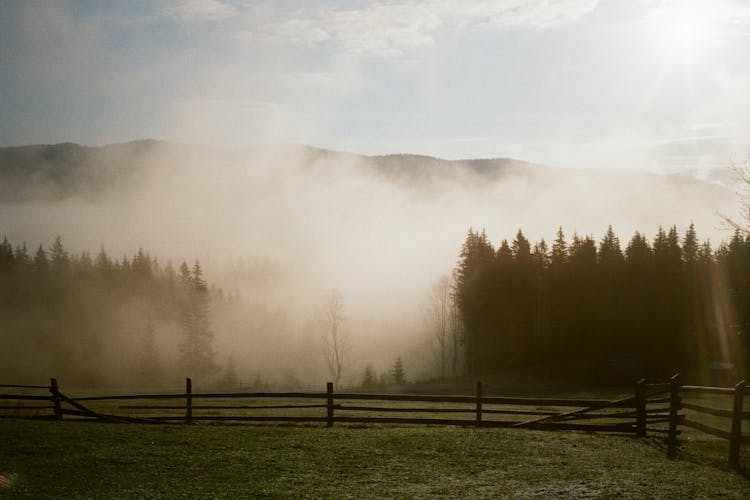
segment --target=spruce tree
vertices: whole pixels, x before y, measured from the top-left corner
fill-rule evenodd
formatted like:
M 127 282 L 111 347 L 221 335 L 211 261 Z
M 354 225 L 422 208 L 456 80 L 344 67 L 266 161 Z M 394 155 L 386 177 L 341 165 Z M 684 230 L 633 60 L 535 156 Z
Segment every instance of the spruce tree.
M 365 390 L 370 390 L 374 388 L 377 384 L 377 379 L 374 368 L 369 364 L 365 366 L 362 377 L 361 388 Z
M 183 337 L 180 346 L 180 364 L 185 374 L 200 379 L 204 379 L 216 372 L 218 368 L 214 360 L 213 335 L 210 317 L 210 299 L 206 285 L 203 279 L 200 264 L 196 261 L 192 274 L 184 261 L 180 268 L 180 277 L 182 288 L 182 299 L 181 310 Z
M 47 273 L 49 269 L 49 262 L 46 253 L 40 244 L 34 257 L 33 264 L 34 271 L 39 275 L 43 275 Z
M 65 249 L 60 235 L 57 235 L 49 252 L 51 269 L 58 274 L 63 274 L 67 272 L 69 268 L 70 260 L 68 253 Z
M 698 242 L 695 228 L 692 221 L 684 236 L 682 248 L 682 259 L 685 264 L 689 266 L 694 266 L 697 261 L 699 243 Z
M 403 385 L 405 382 L 405 373 L 401 357 L 398 357 L 394 363 L 391 372 L 391 378 L 394 384 L 399 385 Z

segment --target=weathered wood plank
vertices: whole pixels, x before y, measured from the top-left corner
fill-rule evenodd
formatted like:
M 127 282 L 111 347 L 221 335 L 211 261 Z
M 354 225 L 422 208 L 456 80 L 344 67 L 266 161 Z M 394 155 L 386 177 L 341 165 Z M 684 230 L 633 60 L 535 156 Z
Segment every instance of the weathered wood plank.
M 49 389 L 49 386 L 29 385 L 0 384 L 0 388 L 19 388 L 38 389 Z
M 552 415 L 536 419 L 529 420 L 515 424 L 513 427 L 523 427 L 539 423 L 558 419 L 602 409 L 607 408 L 617 407 L 617 405 L 627 401 L 634 401 L 633 395 L 619 400 L 607 401 L 600 401 L 597 404 L 556 415 Z
M 18 400 L 41 401 L 51 401 L 53 397 L 49 396 L 22 395 L 4 394 L 0 394 L 0 400 Z
M 721 409 L 699 405 L 691 403 L 686 402 L 682 402 L 682 407 L 686 409 L 690 409 L 695 411 L 716 416 L 727 417 L 732 417 L 733 413 L 731 410 Z
M 193 404 L 192 407 L 195 410 L 209 410 L 213 409 L 222 410 L 238 409 L 251 410 L 274 409 L 294 409 L 317 408 L 327 408 L 326 404 L 310 405 L 197 405 Z M 118 409 L 141 410 L 153 409 L 166 410 L 185 410 L 185 405 L 119 405 Z
M 693 428 L 695 429 L 714 436 L 726 439 L 730 439 L 732 433 L 719 429 L 715 428 L 699 422 L 693 420 L 685 419 L 681 422 L 682 425 Z
M 678 413 L 680 408 L 681 400 L 679 393 L 680 389 L 679 374 L 675 374 L 670 379 L 670 400 L 668 429 L 669 429 L 667 441 L 668 453 L 668 458 L 675 458 L 678 443 L 677 440 L 677 426 L 679 422 Z
M 374 413 L 381 412 L 392 412 L 415 413 L 475 413 L 475 408 L 466 408 L 462 409 L 458 408 L 436 408 L 414 407 L 405 407 L 401 408 L 393 407 L 354 406 L 344 405 L 335 405 L 336 409 L 344 411 L 369 411 Z
M 739 468 L 739 458 L 742 441 L 742 430 L 743 408 L 743 404 L 745 389 L 745 381 L 743 380 L 735 385 L 734 390 L 732 418 L 730 437 L 729 461 L 732 466 Z
M 685 385 L 681 387 L 681 391 L 684 392 L 700 393 L 709 394 L 722 394 L 731 395 L 735 392 L 733 388 L 723 388 L 717 387 L 701 386 Z
M 54 409 L 55 407 L 51 405 L 20 405 L 22 406 L 14 405 L 16 406 L 10 405 L 0 405 L 0 410 L 12 410 L 35 409 Z

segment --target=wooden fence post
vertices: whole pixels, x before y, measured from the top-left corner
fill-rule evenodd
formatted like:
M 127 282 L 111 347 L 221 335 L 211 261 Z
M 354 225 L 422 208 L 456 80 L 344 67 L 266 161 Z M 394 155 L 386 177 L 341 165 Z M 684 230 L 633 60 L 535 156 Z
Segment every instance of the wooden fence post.
M 327 427 L 333 427 L 334 419 L 334 407 L 333 386 L 333 382 L 327 382 Z
M 670 397 L 669 418 L 668 441 L 668 458 L 675 458 L 677 449 L 677 436 L 678 414 L 681 404 L 681 400 L 679 394 L 680 387 L 679 380 L 679 374 L 676 374 L 670 378 Z
M 52 399 L 54 407 L 54 415 L 56 420 L 62 420 L 63 416 L 61 408 L 59 388 L 58 383 L 56 378 L 50 378 L 50 391 L 52 395 Z
M 646 410 L 645 385 L 645 379 L 642 378 L 635 383 L 635 399 L 636 421 L 636 437 L 646 437 Z
M 191 378 L 186 378 L 186 411 L 185 424 L 192 424 L 192 382 Z
M 476 387 L 476 426 L 478 427 L 482 425 L 482 382 L 477 380 Z
M 739 467 L 739 454 L 742 437 L 743 400 L 745 389 L 745 381 L 743 380 L 735 385 L 734 390 L 734 395 L 732 419 L 729 455 L 729 463 L 734 467 Z

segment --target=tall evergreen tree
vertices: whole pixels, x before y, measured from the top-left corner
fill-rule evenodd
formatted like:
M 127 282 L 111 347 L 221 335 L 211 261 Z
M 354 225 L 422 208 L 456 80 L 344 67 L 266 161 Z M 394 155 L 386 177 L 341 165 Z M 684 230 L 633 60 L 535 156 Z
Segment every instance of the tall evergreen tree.
M 693 266 L 696 264 L 699 250 L 699 245 L 695 228 L 692 221 L 683 239 L 682 252 L 682 259 L 685 264 L 689 266 Z
M 405 382 L 405 373 L 401 357 L 398 357 L 394 363 L 391 372 L 391 377 L 394 384 L 399 385 L 403 385 Z
M 65 249 L 60 235 L 57 235 L 49 251 L 51 270 L 57 274 L 64 274 L 69 270 L 70 258 L 67 251 Z
M 34 257 L 33 264 L 34 271 L 39 275 L 43 275 L 47 273 L 49 269 L 49 262 L 46 253 L 41 244 L 37 250 Z
M 493 296 L 490 290 L 494 287 L 492 278 L 495 272 L 495 252 L 484 231 L 478 233 L 469 228 L 460 256 L 459 262 L 455 272 L 457 302 L 463 320 L 465 345 L 466 369 L 470 374 L 479 374 L 490 368 L 487 344 L 492 341 Z
M 180 268 L 183 293 L 181 313 L 182 319 L 183 338 L 180 347 L 180 364 L 184 371 L 194 377 L 204 379 L 212 375 L 217 371 L 218 367 L 214 360 L 215 356 L 213 345 L 213 334 L 210 317 L 210 300 L 200 265 L 197 260 L 191 274 L 184 261 Z

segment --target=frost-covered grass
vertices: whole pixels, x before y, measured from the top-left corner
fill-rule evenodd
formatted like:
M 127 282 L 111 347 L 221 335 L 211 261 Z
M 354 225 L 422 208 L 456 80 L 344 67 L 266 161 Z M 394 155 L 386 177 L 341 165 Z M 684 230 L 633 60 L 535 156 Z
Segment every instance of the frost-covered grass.
M 354 497 L 553 497 L 612 496 L 678 498 L 750 497 L 750 480 L 725 466 L 726 441 L 690 439 L 677 461 L 666 458 L 661 439 L 567 432 L 415 426 L 338 426 L 331 429 L 315 426 L 278 426 L 150 425 L 0 420 L 0 498 L 129 498 Z M 750 465 L 750 456 L 745 449 L 742 462 Z

